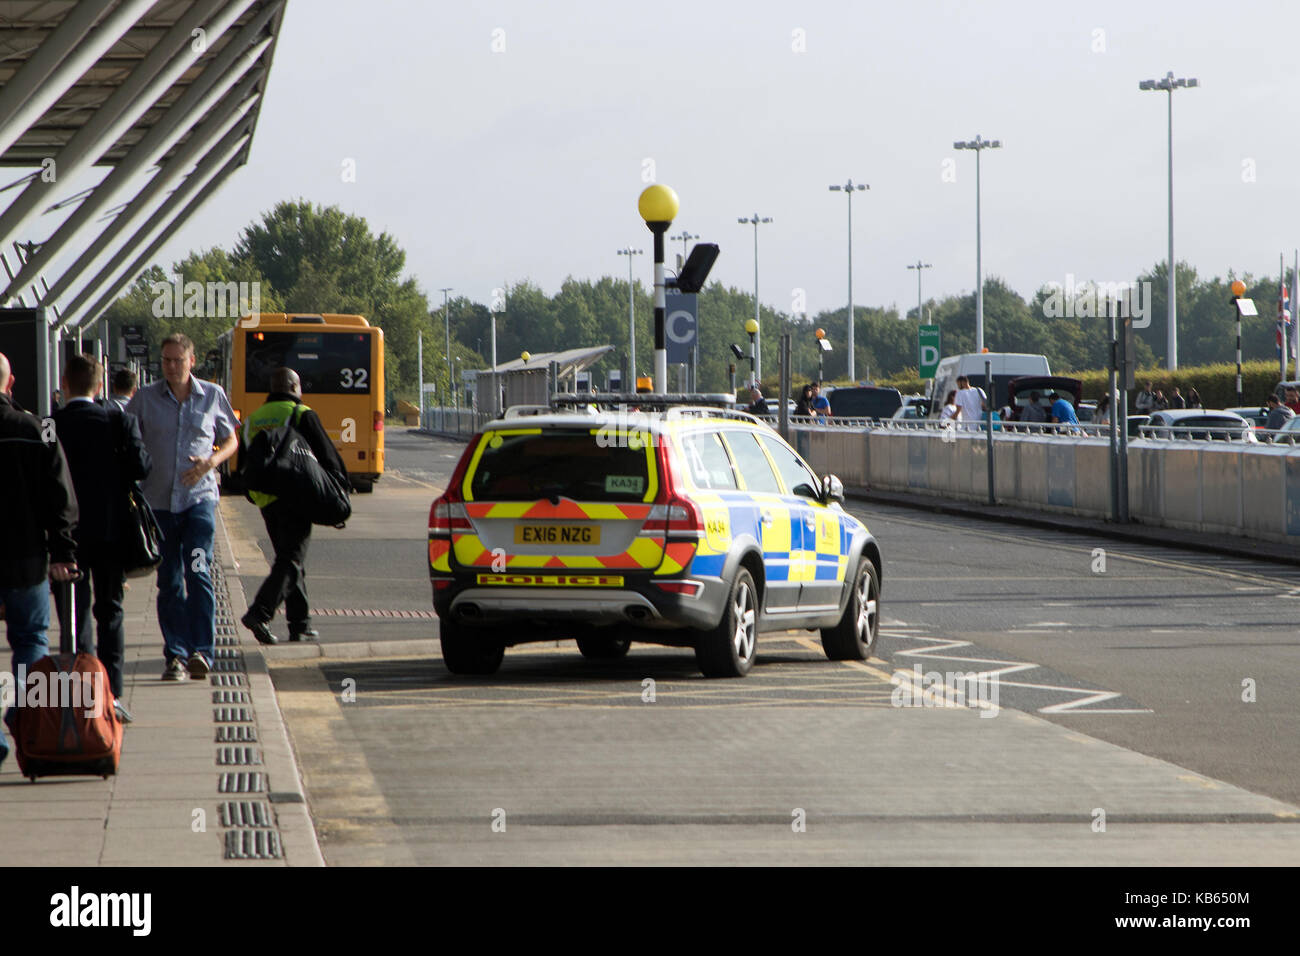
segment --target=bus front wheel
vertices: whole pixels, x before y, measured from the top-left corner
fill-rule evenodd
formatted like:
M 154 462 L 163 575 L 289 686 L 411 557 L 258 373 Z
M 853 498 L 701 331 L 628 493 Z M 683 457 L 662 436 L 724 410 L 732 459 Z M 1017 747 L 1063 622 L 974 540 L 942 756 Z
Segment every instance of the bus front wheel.
M 369 478 L 364 478 L 352 477 L 351 481 L 353 489 L 356 493 L 361 493 L 365 494 L 372 493 L 374 488 L 374 480 Z

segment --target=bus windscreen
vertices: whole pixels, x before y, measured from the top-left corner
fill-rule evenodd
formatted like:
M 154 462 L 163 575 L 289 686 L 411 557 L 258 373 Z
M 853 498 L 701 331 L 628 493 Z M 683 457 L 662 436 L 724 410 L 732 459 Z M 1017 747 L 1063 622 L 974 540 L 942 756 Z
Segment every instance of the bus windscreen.
M 349 332 L 257 331 L 248 333 L 245 340 L 245 391 L 252 393 L 270 392 L 271 373 L 278 367 L 288 367 L 299 373 L 303 394 L 370 394 L 371 339 L 369 334 Z

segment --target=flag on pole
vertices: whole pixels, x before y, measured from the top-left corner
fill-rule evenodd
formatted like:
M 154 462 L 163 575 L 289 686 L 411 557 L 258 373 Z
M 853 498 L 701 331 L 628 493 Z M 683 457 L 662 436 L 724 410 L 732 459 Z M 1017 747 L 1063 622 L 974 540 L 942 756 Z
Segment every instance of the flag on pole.
M 1300 302 L 1300 255 L 1298 255 L 1296 265 L 1293 270 L 1292 281 L 1293 288 L 1291 297 L 1295 301 Z M 1291 329 L 1292 333 L 1289 340 L 1290 360 L 1296 360 L 1299 351 L 1297 340 L 1300 336 L 1300 329 L 1293 323 Z
M 1290 301 L 1290 292 L 1284 281 L 1280 286 L 1276 332 L 1276 351 L 1278 358 L 1282 357 L 1284 341 L 1290 343 L 1289 350 L 1293 358 L 1295 354 L 1295 337 L 1289 305 Z

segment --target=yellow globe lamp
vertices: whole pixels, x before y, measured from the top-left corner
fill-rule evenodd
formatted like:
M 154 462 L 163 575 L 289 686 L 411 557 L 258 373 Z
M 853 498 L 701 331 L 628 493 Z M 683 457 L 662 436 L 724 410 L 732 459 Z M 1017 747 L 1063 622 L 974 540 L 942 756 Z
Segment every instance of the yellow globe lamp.
M 521 357 L 522 361 L 526 364 L 531 358 L 531 352 L 524 350 L 526 351 L 521 352 Z
M 819 340 L 824 339 L 826 334 L 824 328 L 819 328 L 815 330 L 815 337 Z
M 1231 290 L 1234 296 L 1238 298 L 1242 297 L 1247 289 L 1245 283 L 1240 280 L 1234 280 L 1231 285 Z
M 759 328 L 758 322 L 754 319 L 751 318 L 746 320 L 745 325 L 745 329 L 748 334 L 753 335 L 757 333 Z
M 655 184 L 646 188 L 641 194 L 638 200 L 638 212 L 647 223 L 671 223 L 679 211 L 679 198 L 673 189 L 663 184 Z

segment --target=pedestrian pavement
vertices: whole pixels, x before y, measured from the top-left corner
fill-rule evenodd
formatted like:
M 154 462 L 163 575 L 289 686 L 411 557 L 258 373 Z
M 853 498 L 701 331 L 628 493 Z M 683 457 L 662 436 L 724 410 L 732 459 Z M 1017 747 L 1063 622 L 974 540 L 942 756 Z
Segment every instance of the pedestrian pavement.
M 43 777 L 32 783 L 21 775 L 12 751 L 0 768 L 0 866 L 323 866 L 323 860 L 310 817 L 298 770 L 260 646 L 238 622 L 246 607 L 223 521 L 219 520 L 216 539 L 217 659 L 207 679 L 164 683 L 162 640 L 155 610 L 156 588 L 152 577 L 130 579 L 124 602 L 126 625 L 124 702 L 136 720 L 126 726 L 120 765 L 116 777 Z M 53 622 L 48 639 L 57 648 L 57 624 Z

